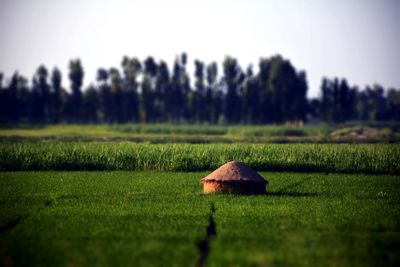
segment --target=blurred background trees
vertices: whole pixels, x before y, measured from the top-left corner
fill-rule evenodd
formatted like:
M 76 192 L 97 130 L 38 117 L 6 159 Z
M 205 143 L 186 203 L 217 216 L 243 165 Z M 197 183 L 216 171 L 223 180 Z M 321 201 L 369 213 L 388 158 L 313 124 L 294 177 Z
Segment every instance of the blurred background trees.
M 261 58 L 256 73 L 252 65 L 242 68 L 235 57 L 227 56 L 223 62 L 220 76 L 216 62 L 207 63 L 198 59 L 194 61 L 193 83 L 187 71 L 188 58 L 185 53 L 177 56 L 171 70 L 165 61 L 157 61 L 152 57 L 148 57 L 142 62 L 137 58 L 123 57 L 120 68 L 98 69 L 95 83 L 83 88 L 84 69 L 79 59 L 70 60 L 68 77 L 70 84 L 69 90 L 62 87 L 62 73 L 55 67 L 50 73 L 45 66 L 39 66 L 30 85 L 27 79 L 15 72 L 8 80 L 0 72 L 0 123 L 119 123 L 134 122 L 153 123 L 157 122 L 184 123 L 214 123 L 246 124 L 287 123 L 299 125 L 307 121 L 323 121 L 331 123 L 342 123 L 348 121 L 400 121 L 400 91 L 393 88 L 386 89 L 377 84 L 361 89 L 356 86 L 350 86 L 346 79 L 332 78 L 322 78 L 319 98 L 307 99 L 308 86 L 306 73 L 295 68 L 290 61 L 279 55 L 268 58 Z

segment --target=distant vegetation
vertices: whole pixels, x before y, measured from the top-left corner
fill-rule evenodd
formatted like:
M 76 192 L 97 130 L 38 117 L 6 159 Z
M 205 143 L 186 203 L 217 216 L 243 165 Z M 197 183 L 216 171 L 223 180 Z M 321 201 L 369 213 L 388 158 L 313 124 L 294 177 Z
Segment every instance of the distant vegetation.
M 0 142 L 19 141 L 38 141 L 43 140 L 66 141 L 96 141 L 100 142 L 119 141 L 127 141 L 161 143 L 245 143 L 361 143 L 400 142 L 400 125 L 395 123 L 382 123 L 366 125 L 352 124 L 338 126 L 321 124 L 313 126 L 299 127 L 288 125 L 220 125 L 158 124 L 120 124 L 110 125 L 102 124 L 80 125 L 18 125 L 0 128 Z
M 243 124 L 290 123 L 299 126 L 305 121 L 343 122 L 348 121 L 400 121 L 400 91 L 392 88 L 386 90 L 380 85 L 369 86 L 363 90 L 355 86 L 350 86 L 345 79 L 322 79 L 320 99 L 306 99 L 308 87 L 306 73 L 295 68 L 290 61 L 278 55 L 273 57 L 260 59 L 257 74 L 251 65 L 243 69 L 235 58 L 229 56 L 223 61 L 221 75 L 218 75 L 218 65 L 214 62 L 207 64 L 199 60 L 195 60 L 194 82 L 190 82 L 190 76 L 187 72 L 187 54 L 182 54 L 177 56 L 171 70 L 165 61 L 156 62 L 153 57 L 148 57 L 142 62 L 136 58 L 123 57 L 120 70 L 116 68 L 98 68 L 96 82 L 83 90 L 84 69 L 79 59 L 70 61 L 68 77 L 70 81 L 70 91 L 62 87 L 62 73 L 56 68 L 50 72 L 45 66 L 39 66 L 30 86 L 27 79 L 16 72 L 11 78 L 4 82 L 4 76 L 0 74 L 0 124 L 19 123 L 122 123 L 130 122 L 153 123 L 167 122 L 174 123 Z
M 296 144 L 284 145 L 268 144 L 202 144 L 138 144 L 126 142 L 118 143 L 83 143 L 69 142 L 65 143 L 53 142 L 41 142 L 37 143 L 22 142 L 18 143 L 3 143 L 0 147 L 0 170 L 4 171 L 35 170 L 152 170 L 175 171 L 195 171 L 212 170 L 225 163 L 232 160 L 238 160 L 244 162 L 256 170 L 282 171 L 319 172 L 371 173 L 400 174 L 400 146 L 396 144 L 363 145 L 331 144 Z

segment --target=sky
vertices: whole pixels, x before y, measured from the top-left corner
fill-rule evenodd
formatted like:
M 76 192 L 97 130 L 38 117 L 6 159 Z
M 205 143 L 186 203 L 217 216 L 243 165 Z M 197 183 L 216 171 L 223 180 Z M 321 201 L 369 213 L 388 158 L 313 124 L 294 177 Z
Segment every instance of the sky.
M 207 63 L 214 61 L 221 64 L 226 55 L 236 57 L 244 70 L 251 63 L 256 69 L 260 58 L 280 54 L 291 61 L 297 70 L 306 70 L 309 87 L 308 97 L 319 97 L 321 77 L 342 77 L 347 79 L 351 85 L 366 86 L 377 82 L 387 88 L 391 87 L 400 88 L 400 1 L 396 0 L 193 0 L 6 0 L 0 0 L 0 70 L 8 78 L 16 71 L 30 79 L 40 64 L 44 64 L 50 70 L 57 66 L 63 72 L 63 85 L 69 88 L 68 73 L 68 61 L 80 57 L 85 71 L 84 85 L 95 82 L 96 72 L 99 67 L 119 67 L 123 56 L 136 57 L 143 60 L 149 55 L 166 61 L 171 69 L 175 56 L 186 51 L 189 60 L 188 71 L 193 75 L 193 60 L 199 59 Z

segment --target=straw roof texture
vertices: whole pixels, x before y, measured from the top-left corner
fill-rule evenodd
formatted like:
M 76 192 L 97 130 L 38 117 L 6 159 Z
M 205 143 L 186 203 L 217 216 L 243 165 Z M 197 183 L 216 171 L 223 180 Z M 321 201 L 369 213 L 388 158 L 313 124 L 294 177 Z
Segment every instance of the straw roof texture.
M 264 184 L 268 184 L 268 181 L 266 180 L 255 171 L 243 163 L 236 161 L 232 161 L 223 165 L 205 177 L 201 181 L 202 183 L 209 182 L 248 182 Z

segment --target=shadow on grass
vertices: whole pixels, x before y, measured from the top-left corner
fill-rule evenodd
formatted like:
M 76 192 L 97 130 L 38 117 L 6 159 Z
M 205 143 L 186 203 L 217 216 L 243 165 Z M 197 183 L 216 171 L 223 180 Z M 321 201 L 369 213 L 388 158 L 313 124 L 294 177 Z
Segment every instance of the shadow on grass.
M 20 222 L 22 218 L 21 216 L 18 217 L 13 219 L 5 223 L 5 224 L 0 226 L 0 234 L 5 233 L 9 231 L 18 225 L 19 221 Z
M 292 192 L 291 190 L 295 189 L 300 186 L 311 180 L 311 177 L 307 177 L 298 182 L 295 182 L 286 186 L 282 187 L 282 188 L 274 192 L 267 192 L 267 196 L 287 197 L 291 197 L 295 198 L 302 197 L 314 197 L 321 196 L 321 194 L 320 193 L 306 192 L 295 192 L 297 191 Z
M 283 193 L 289 191 L 296 188 L 301 185 L 309 181 L 310 179 L 311 181 L 311 177 L 308 177 L 301 180 L 301 181 L 290 184 L 289 185 L 282 188 L 277 191 L 278 194 L 278 192 Z
M 303 197 L 317 197 L 322 195 L 320 193 L 304 192 L 292 192 L 278 191 L 276 192 L 267 192 L 266 196 L 286 197 L 298 198 Z
M 10 220 L 4 224 L 2 225 L 0 225 L 0 234 L 6 233 L 14 228 L 23 220 L 27 218 L 31 214 L 26 214 L 24 215 L 20 215 L 15 218 Z M 36 214 L 45 208 L 50 207 L 53 203 L 53 201 L 51 200 L 46 200 L 43 205 L 36 210 Z

